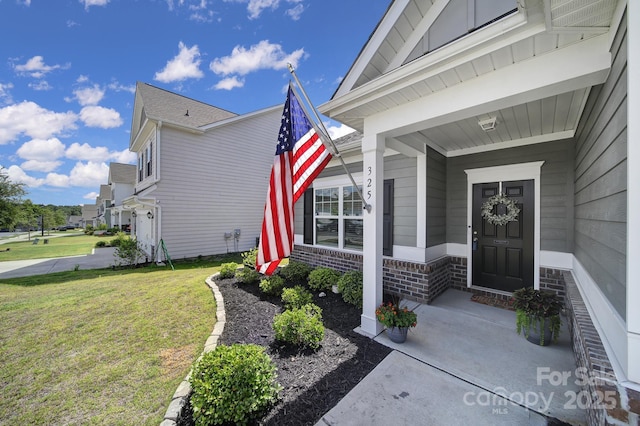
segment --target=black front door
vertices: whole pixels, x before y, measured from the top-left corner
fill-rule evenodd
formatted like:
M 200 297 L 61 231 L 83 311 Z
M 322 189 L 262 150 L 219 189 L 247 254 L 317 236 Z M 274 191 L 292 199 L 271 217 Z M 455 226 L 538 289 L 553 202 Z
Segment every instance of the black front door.
M 515 202 L 520 211 L 516 220 L 507 223 L 503 225 L 491 223 L 482 217 L 482 206 L 492 197 L 500 193 L 500 182 L 473 185 L 472 238 L 472 257 L 473 285 L 510 292 L 520 288 L 533 286 L 534 258 L 534 180 L 528 180 L 520 181 L 502 182 L 502 193 Z M 493 214 L 499 216 L 508 213 L 507 205 L 498 204 L 493 207 Z

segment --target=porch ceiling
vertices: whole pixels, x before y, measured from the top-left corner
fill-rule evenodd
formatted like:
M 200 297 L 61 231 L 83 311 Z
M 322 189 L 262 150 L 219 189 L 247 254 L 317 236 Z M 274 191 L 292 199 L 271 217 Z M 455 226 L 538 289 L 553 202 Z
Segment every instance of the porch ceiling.
M 415 0 L 405 0 L 403 13 L 390 9 L 332 100 L 319 107 L 322 113 L 363 133 L 365 119 L 405 106 L 415 101 L 441 95 L 481 77 L 529 63 L 553 53 L 568 50 L 608 31 L 614 18 L 618 0 L 527 0 L 521 3 L 517 13 L 435 51 L 401 65 L 409 49 L 404 45 L 417 39 L 415 31 L 424 31 L 420 26 L 429 12 L 442 1 L 434 0 L 426 3 Z M 562 89 L 562 82 L 557 82 L 555 93 L 541 91 L 538 97 L 529 97 L 520 103 L 507 105 L 488 105 L 486 110 L 475 110 L 472 115 L 442 120 L 419 129 L 414 128 L 402 136 L 395 134 L 396 139 L 415 148 L 423 143 L 448 156 L 462 155 L 476 151 L 543 142 L 571 137 L 575 131 L 592 85 L 576 87 L 575 80 Z M 477 122 L 494 117 L 497 123 L 494 131 L 484 132 Z M 394 23 L 384 28 L 386 21 L 392 18 Z M 385 38 L 378 34 L 383 30 L 387 32 Z M 520 75 L 523 80 L 530 76 Z

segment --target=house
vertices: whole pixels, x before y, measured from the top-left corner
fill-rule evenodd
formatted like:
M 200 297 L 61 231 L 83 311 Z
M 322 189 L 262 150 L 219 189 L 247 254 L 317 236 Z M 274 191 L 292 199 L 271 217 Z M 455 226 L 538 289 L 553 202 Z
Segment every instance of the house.
M 112 162 L 109 166 L 108 182 L 111 192 L 111 198 L 113 207 L 110 210 L 111 218 L 110 218 L 112 226 L 126 231 L 130 231 L 132 221 L 131 210 L 124 208 L 122 204 L 124 199 L 127 198 L 133 194 L 136 180 L 136 165 L 117 163 Z
M 101 184 L 99 194 L 96 198 L 96 207 L 97 211 L 96 220 L 96 226 L 103 224 L 105 224 L 108 228 L 112 228 L 111 218 L 112 196 L 111 191 L 111 187 L 107 184 Z
M 281 105 L 239 115 L 138 81 L 136 90 L 129 150 L 137 154 L 138 159 L 135 186 L 132 194 L 123 200 L 122 207 L 132 211 L 134 234 L 149 259 L 161 259 L 167 256 L 175 259 L 245 251 L 256 246 L 262 223 L 266 191 L 280 123 Z
M 364 303 L 360 330 L 373 337 L 381 330 L 374 313 L 385 292 L 399 294 L 408 299 L 429 304 L 448 287 L 506 298 L 517 288 L 531 286 L 564 294 L 577 364 L 597 380 L 584 380 L 591 424 L 637 424 L 640 408 L 640 310 L 633 309 L 640 297 L 640 172 L 629 165 L 639 163 L 640 110 L 639 74 L 640 62 L 640 12 L 625 0 L 509 0 L 490 2 L 475 0 L 393 0 L 331 99 L 319 107 L 320 112 L 358 131 L 339 144 L 346 165 L 362 188 L 366 210 L 339 162 L 334 160 L 313 183 L 313 189 L 296 206 L 296 244 L 291 259 L 342 269 L 362 269 L 364 276 Z M 506 219 L 505 224 L 492 224 L 493 219 Z
M 95 227 L 96 225 L 97 207 L 95 203 L 90 205 L 82 205 L 82 216 L 80 222 L 80 227 L 86 228 L 87 226 L 91 226 Z
M 82 219 L 82 215 L 70 215 L 67 217 L 67 221 L 66 226 L 69 227 L 73 228 L 77 228 L 81 227 Z

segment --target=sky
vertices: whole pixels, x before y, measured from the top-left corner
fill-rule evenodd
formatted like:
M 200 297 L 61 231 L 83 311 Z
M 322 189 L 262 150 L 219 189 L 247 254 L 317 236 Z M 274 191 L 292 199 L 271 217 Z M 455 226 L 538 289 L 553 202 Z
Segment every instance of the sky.
M 136 81 L 140 81 L 241 115 L 284 103 L 287 85 L 292 78 L 286 63 L 292 64 L 312 103 L 317 106 L 329 101 L 387 9 L 391 0 L 0 0 L 0 164 L 12 182 L 24 183 L 27 198 L 35 204 L 73 205 L 94 204 L 101 184 L 107 184 L 109 162 L 136 164 L 136 156 L 128 150 Z M 352 131 L 339 123 L 326 120 L 332 137 L 338 137 Z M 277 137 L 274 133 L 274 153 Z

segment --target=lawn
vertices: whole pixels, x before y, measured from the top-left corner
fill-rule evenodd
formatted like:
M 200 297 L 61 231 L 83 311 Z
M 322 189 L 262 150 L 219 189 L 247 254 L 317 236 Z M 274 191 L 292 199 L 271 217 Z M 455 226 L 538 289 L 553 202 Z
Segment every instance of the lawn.
M 52 237 L 50 236 L 37 236 L 33 234 L 31 241 L 18 241 L 6 243 L 0 245 L 0 261 L 8 261 L 32 259 L 43 258 L 52 258 L 66 256 L 85 255 L 90 254 L 98 241 L 109 241 L 116 237 L 100 237 L 88 235 L 69 235 Z M 34 245 L 33 242 L 34 238 L 39 238 L 38 244 Z M 44 239 L 48 240 L 48 244 L 44 244 Z
M 124 271 L 103 270 L 66 272 L 41 276 L 0 280 L 0 385 L 3 391 L 0 400 L 0 424 L 131 425 L 159 425 L 176 388 L 190 370 L 193 361 L 199 356 L 215 322 L 215 300 L 203 280 L 217 271 L 221 262 L 242 260 L 236 257 L 215 262 L 177 263 L 175 271 L 154 266 Z

